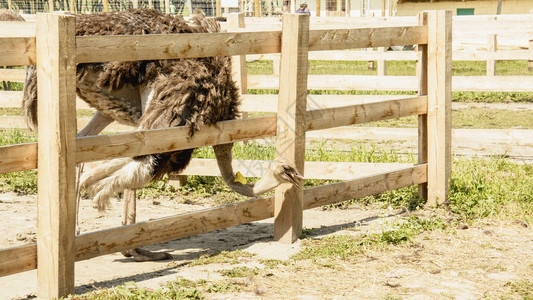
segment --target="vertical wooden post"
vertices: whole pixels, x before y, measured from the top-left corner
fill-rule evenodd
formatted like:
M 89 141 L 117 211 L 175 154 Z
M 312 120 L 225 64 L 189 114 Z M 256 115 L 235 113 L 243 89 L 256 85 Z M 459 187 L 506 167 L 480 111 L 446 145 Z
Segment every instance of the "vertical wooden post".
M 428 65 L 428 49 L 427 44 L 418 45 L 417 75 L 419 87 L 418 90 L 418 95 L 422 96 L 427 95 L 428 89 L 428 75 L 427 71 Z M 424 164 L 428 162 L 427 157 L 428 146 L 427 133 L 427 114 L 418 115 L 418 164 Z M 418 185 L 418 196 L 423 199 L 427 199 L 428 195 L 427 190 L 428 187 L 427 182 Z M 428 12 L 422 12 L 418 14 L 418 25 L 428 25 Z
M 316 0 L 316 16 L 319 17 L 321 16 L 321 0 Z
M 216 6 L 215 16 L 217 17 L 221 17 L 222 15 L 222 13 L 221 0 L 216 0 L 215 4 Z
M 11 10 L 12 8 L 12 0 L 8 0 L 8 9 Z
M 385 47 L 379 47 L 378 50 L 379 54 L 377 61 L 377 70 L 378 76 L 385 76 L 386 74 L 386 61 L 384 57 L 385 53 Z
M 346 17 L 350 17 L 351 15 L 351 0 L 345 0 L 345 15 Z
M 296 1 L 294 0 L 290 0 L 290 13 L 295 13 L 296 9 Z
M 305 121 L 307 93 L 309 33 L 309 15 L 299 14 L 285 14 L 283 17 L 280 82 L 277 121 L 276 153 L 278 157 L 284 157 L 292 161 L 299 172 L 303 175 L 305 156 Z M 298 186 L 286 183 L 279 186 L 276 190 L 275 196 L 274 227 L 274 240 L 286 243 L 292 243 L 300 237 L 302 230 L 303 208 L 303 183 Z
M 495 53 L 497 50 L 497 35 L 495 34 L 490 34 L 488 35 L 487 54 L 487 76 L 495 76 L 496 68 Z
M 381 0 L 381 16 L 384 17 L 385 17 L 386 13 L 386 0 Z
M 154 5 L 153 4 L 153 0 L 149 0 L 148 3 L 149 8 L 152 9 L 153 9 Z M 104 0 L 104 2 L 108 1 L 109 0 Z M 192 10 L 191 13 L 192 15 Z
M 444 203 L 447 199 L 451 169 L 451 94 L 452 52 L 452 14 L 450 10 L 428 11 L 428 198 L 427 205 L 432 206 Z
M 70 11 L 73 15 L 74 14 L 76 13 L 76 1 L 74 0 L 69 0 L 70 7 Z M 32 2 L 33 4 L 33 1 Z
M 238 56 L 232 56 L 232 74 L 233 78 L 236 82 L 240 89 L 241 94 L 247 94 L 247 79 L 246 58 L 245 54 Z M 245 19 L 243 13 L 230 13 L 228 17 L 228 27 L 229 31 L 234 30 L 240 28 L 245 28 Z
M 138 8 L 139 7 L 138 2 L 139 4 L 139 0 L 133 0 L 133 8 Z
M 267 9 L 267 16 L 270 17 L 272 16 L 272 0 L 268 0 L 266 1 Z
M 170 14 L 171 13 L 170 4 L 170 0 L 165 0 L 164 2 L 165 8 L 165 12 L 166 14 Z M 217 3 L 219 3 L 219 0 L 218 1 Z M 221 15 L 216 15 L 219 16 Z
M 54 0 L 49 0 L 49 11 L 51 14 L 54 10 Z
M 38 86 L 38 117 L 41 121 L 38 128 L 39 143 L 38 152 L 38 206 L 37 255 L 38 265 L 37 269 L 39 297 L 48 299 L 66 296 L 74 292 L 74 249 L 76 205 L 75 189 L 76 167 L 75 153 L 76 143 L 76 86 L 75 16 L 51 14 L 37 14 L 36 46 Z
M 336 3 L 336 16 L 342 16 L 342 0 L 337 0 Z
M 261 4 L 260 0 L 254 0 L 254 16 L 257 17 L 261 17 L 261 7 L 260 2 Z
M 105 12 L 109 12 L 109 0 L 103 0 L 103 11 Z

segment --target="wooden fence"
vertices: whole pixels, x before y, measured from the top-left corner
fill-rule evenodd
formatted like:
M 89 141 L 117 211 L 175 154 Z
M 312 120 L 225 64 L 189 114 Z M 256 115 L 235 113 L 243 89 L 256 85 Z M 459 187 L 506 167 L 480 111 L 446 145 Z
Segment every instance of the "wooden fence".
M 274 217 L 274 239 L 283 242 L 292 242 L 301 235 L 302 210 L 418 184 L 420 196 L 428 198 L 428 206 L 444 202 L 447 196 L 451 167 L 451 11 L 432 11 L 420 14 L 419 24 L 414 26 L 328 30 L 309 30 L 309 16 L 285 14 L 282 30 L 265 32 L 126 36 L 75 36 L 75 17 L 65 15 L 43 14 L 37 16 L 37 32 L 33 35 L 0 37 L 0 65 L 22 65 L 36 63 L 38 76 L 39 120 L 48 120 L 39 124 L 38 143 L 23 144 L 0 147 L 0 169 L 3 173 L 38 168 L 38 243 L 0 250 L 0 277 L 37 268 L 39 297 L 49 298 L 65 296 L 74 291 L 74 262 L 119 251 L 153 244 L 264 219 Z M 257 198 L 233 204 L 75 236 L 75 165 L 82 162 L 134 156 L 276 136 L 277 153 L 294 161 L 299 171 L 304 174 L 305 163 L 305 132 L 400 117 L 419 115 L 419 164 L 402 166 L 384 172 L 308 189 L 287 184 L 278 187 L 275 197 Z M 146 60 L 203 57 L 222 55 L 238 56 L 262 53 L 282 53 L 277 115 L 221 122 L 214 126 L 203 128 L 190 139 L 187 127 L 181 127 L 76 138 L 75 92 L 76 64 L 82 63 L 123 60 Z M 368 46 L 380 47 L 419 44 L 418 85 L 419 95 L 414 97 L 312 110 L 306 109 L 307 93 L 308 51 L 335 50 Z M 331 170 L 335 171 L 335 163 L 328 163 Z M 26 25 L 14 23 L 12 29 Z

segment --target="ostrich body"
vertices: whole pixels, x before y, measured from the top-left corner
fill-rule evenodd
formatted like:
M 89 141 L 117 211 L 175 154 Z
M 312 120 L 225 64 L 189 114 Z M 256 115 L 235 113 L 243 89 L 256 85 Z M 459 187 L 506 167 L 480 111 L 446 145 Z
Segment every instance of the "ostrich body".
M 79 132 L 78 136 L 96 135 L 113 121 L 134 126 L 139 130 L 179 126 L 188 126 L 191 138 L 203 125 L 212 125 L 220 121 L 237 119 L 239 115 L 240 95 L 231 75 L 231 62 L 229 57 L 212 57 L 208 58 L 79 64 L 77 68 L 76 94 L 97 111 L 87 126 Z M 135 189 L 143 187 L 150 181 L 170 172 L 181 172 L 190 161 L 194 148 L 185 150 L 126 158 L 113 159 L 102 163 L 81 176 L 79 185 L 93 195 L 99 209 L 105 209 L 114 194 L 125 189 Z M 183 18 L 163 14 L 155 10 L 143 9 L 135 9 L 127 11 L 76 16 L 76 35 L 123 35 L 146 34 L 220 32 L 220 26 L 214 19 L 206 18 L 200 13 L 195 13 L 187 23 Z M 233 143 L 213 147 L 224 182 L 234 191 L 246 196 L 255 197 L 284 183 L 298 183 L 302 178 L 290 162 L 282 158 L 274 160 L 264 177 L 254 184 L 244 184 L 237 182 L 231 165 Z M 34 130 L 37 126 L 37 96 L 35 67 L 31 66 L 27 69 L 23 101 L 23 108 L 28 126 Z M 167 255 L 152 256 L 147 250 L 138 249 L 126 255 L 134 255 L 136 260 L 147 260 L 171 258 Z

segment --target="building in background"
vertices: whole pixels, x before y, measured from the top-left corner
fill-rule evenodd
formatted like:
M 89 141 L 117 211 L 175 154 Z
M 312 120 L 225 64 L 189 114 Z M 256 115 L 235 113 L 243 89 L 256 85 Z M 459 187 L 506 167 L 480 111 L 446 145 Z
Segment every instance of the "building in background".
M 409 16 L 416 15 L 419 11 L 428 10 L 435 10 L 448 9 L 452 10 L 454 15 L 478 15 L 497 14 L 499 0 L 399 0 L 397 4 L 397 10 L 396 15 L 401 16 Z M 533 8 L 533 0 L 501 0 L 501 5 L 500 14 L 520 14 L 529 13 Z

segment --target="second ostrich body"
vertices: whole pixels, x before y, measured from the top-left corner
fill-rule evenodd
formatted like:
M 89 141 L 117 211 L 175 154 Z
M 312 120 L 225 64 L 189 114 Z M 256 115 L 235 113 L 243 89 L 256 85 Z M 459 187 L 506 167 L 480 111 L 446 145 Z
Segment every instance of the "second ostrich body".
M 230 57 L 211 57 L 207 58 L 85 64 L 78 65 L 76 87 L 78 96 L 98 111 L 86 127 L 79 132 L 77 136 L 96 135 L 113 121 L 135 126 L 140 130 L 179 126 L 188 126 L 191 137 L 204 125 L 212 125 L 220 121 L 236 119 L 239 115 L 239 92 L 231 76 Z M 169 172 L 180 172 L 188 165 L 194 148 L 173 152 L 109 160 L 81 175 L 80 185 L 88 190 L 94 197 L 99 209 L 104 209 L 115 192 L 143 187 L 152 179 L 160 177 Z M 221 29 L 214 19 L 205 18 L 201 13 L 195 15 L 186 23 L 183 18 L 165 15 L 155 10 L 138 9 L 129 11 L 76 16 L 76 35 L 116 35 L 217 32 Z M 235 191 L 246 196 L 257 196 L 285 182 L 298 184 L 301 177 L 291 163 L 282 158 L 275 160 L 263 178 L 254 184 L 243 184 L 236 181 L 232 166 L 232 144 L 213 146 L 222 176 L 226 184 Z M 26 78 L 23 105 L 28 125 L 32 128 L 37 127 L 36 110 L 37 105 L 36 74 L 34 67 L 29 67 Z M 155 260 L 169 257 L 159 256 Z

